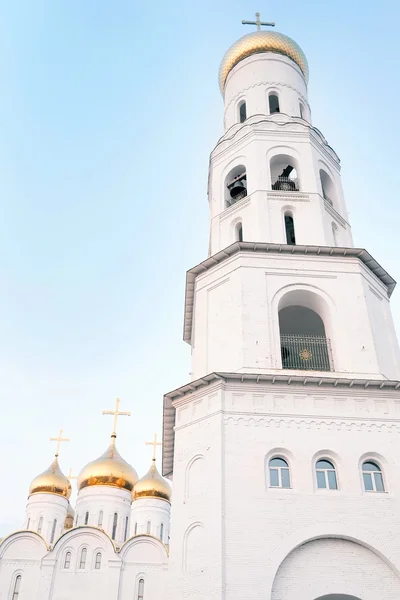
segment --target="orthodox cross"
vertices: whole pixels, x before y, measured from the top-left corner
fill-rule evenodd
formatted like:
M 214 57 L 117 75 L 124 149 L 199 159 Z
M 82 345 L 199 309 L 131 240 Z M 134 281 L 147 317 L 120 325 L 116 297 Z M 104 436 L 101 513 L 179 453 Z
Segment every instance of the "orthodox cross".
M 63 438 L 62 435 L 63 431 L 61 428 L 58 437 L 50 437 L 50 441 L 55 441 L 57 442 L 57 446 L 55 456 L 57 457 L 59 456 L 60 444 L 63 442 L 68 442 L 71 440 L 68 438 Z
M 155 432 L 154 437 L 154 438 L 152 442 L 145 442 L 145 445 L 148 445 L 153 446 L 153 453 L 152 460 L 154 461 L 156 460 L 156 456 L 157 446 L 162 446 L 162 444 L 161 442 L 157 442 L 157 435 Z
M 258 31 L 262 30 L 261 29 L 261 26 L 268 26 L 273 27 L 275 26 L 275 22 L 261 22 L 260 19 L 260 13 L 257 12 L 255 15 L 256 17 L 256 21 L 250 21 L 242 20 L 242 24 L 249 25 L 256 25 Z
M 116 402 L 115 410 L 103 410 L 102 413 L 104 415 L 113 415 L 114 417 L 113 431 L 111 435 L 112 438 L 116 438 L 117 433 L 116 435 L 117 422 L 118 416 L 131 416 L 131 412 L 125 412 L 119 411 L 120 399 L 118 398 L 117 397 Z
M 67 477 L 68 481 L 71 481 L 71 479 L 77 479 L 77 476 L 73 476 L 72 474 L 73 470 L 74 469 L 70 468 L 69 473 Z

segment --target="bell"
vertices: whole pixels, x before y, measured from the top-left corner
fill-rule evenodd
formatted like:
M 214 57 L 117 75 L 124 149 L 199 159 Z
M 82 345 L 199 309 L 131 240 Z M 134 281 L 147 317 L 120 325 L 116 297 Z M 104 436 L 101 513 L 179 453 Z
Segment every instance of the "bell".
M 286 191 L 294 191 L 296 190 L 296 186 L 295 182 L 286 177 L 284 178 L 280 176 L 275 184 L 274 183 L 273 189 L 277 190 Z
M 241 194 L 246 195 L 244 194 L 243 194 L 246 190 L 245 186 L 241 180 L 237 180 L 230 189 L 230 194 L 231 198 L 235 198 Z

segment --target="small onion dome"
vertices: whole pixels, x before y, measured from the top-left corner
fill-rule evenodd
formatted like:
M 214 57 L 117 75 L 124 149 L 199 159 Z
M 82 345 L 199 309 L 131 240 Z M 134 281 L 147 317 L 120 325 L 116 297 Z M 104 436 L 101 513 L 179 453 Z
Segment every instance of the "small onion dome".
M 37 493 L 49 493 L 65 497 L 68 499 L 71 495 L 71 485 L 69 480 L 62 472 L 59 466 L 57 455 L 48 469 L 36 477 L 31 483 L 29 491 L 29 495 Z
M 147 473 L 135 485 L 133 493 L 133 499 L 135 500 L 146 497 L 154 497 L 166 500 L 170 503 L 171 497 L 171 488 L 168 482 L 161 476 L 156 467 L 154 458 L 152 464 Z
M 242 60 L 254 54 L 269 52 L 281 54 L 286 56 L 292 60 L 298 65 L 302 72 L 307 82 L 309 73 L 307 60 L 303 52 L 296 42 L 287 36 L 278 32 L 266 30 L 264 31 L 256 31 L 242 37 L 231 46 L 226 53 L 221 63 L 219 73 L 219 83 L 222 94 L 223 93 L 228 75 L 233 68 Z
M 138 479 L 138 476 L 134 468 L 121 457 L 115 446 L 115 438 L 113 437 L 110 445 L 104 454 L 97 459 L 89 463 L 83 468 L 78 477 L 77 482 L 78 490 L 91 486 L 111 486 L 132 491 L 134 486 Z

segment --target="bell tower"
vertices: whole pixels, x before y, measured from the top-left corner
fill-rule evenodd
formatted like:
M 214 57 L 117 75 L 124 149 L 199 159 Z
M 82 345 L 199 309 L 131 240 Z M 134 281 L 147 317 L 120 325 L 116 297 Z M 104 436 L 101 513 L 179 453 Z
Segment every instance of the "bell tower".
M 170 597 L 253 599 L 291 600 L 302 598 L 336 597 L 335 593 L 364 598 L 363 584 L 343 557 L 360 551 L 361 570 L 372 574 L 370 590 L 379 598 L 379 568 L 363 553 L 366 547 L 384 557 L 392 526 L 400 535 L 400 484 L 394 475 L 399 431 L 400 383 L 400 354 L 390 309 L 390 297 L 396 282 L 365 249 L 354 247 L 341 182 L 339 156 L 312 122 L 307 87 L 309 68 L 304 53 L 293 39 L 265 27 L 257 12 L 255 22 L 242 22 L 258 27 L 233 44 L 223 58 L 218 76 L 224 104 L 224 132 L 210 155 L 208 198 L 210 210 L 209 256 L 187 272 L 184 326 L 184 338 L 192 350 L 192 382 L 164 396 L 164 433 L 163 474 L 174 477 L 170 562 Z M 333 573 L 320 582 L 302 568 L 301 578 L 290 570 L 293 561 L 302 562 L 295 549 L 304 544 L 318 569 L 329 569 L 329 560 L 336 560 L 343 580 L 339 587 Z M 378 528 L 367 519 L 372 510 L 380 514 L 384 525 Z M 393 597 L 400 594 L 400 583 L 394 574 Z M 319 550 L 309 545 L 315 540 L 325 540 Z M 382 510 L 390 511 L 395 521 L 382 515 Z

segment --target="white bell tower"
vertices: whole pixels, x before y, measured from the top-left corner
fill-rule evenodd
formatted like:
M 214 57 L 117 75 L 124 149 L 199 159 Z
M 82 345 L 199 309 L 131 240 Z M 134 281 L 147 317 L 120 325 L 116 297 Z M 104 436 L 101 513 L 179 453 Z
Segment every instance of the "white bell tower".
M 307 90 L 308 64 L 302 49 L 285 35 L 264 29 L 257 13 L 257 30 L 236 41 L 223 58 L 218 79 L 224 99 L 224 133 L 211 153 L 209 177 L 210 234 L 209 257 L 188 271 L 185 304 L 184 338 L 192 348 L 192 381 L 164 397 L 164 433 L 163 474 L 174 477 L 169 598 L 286 600 L 334 598 L 376 599 L 381 596 L 380 575 L 387 568 L 386 598 L 400 598 L 400 553 L 391 546 L 394 535 L 400 535 L 399 423 L 400 407 L 400 355 L 389 304 L 395 281 L 364 248 L 354 248 L 341 183 L 339 157 L 312 122 Z M 370 516 L 379 514 L 379 523 Z

